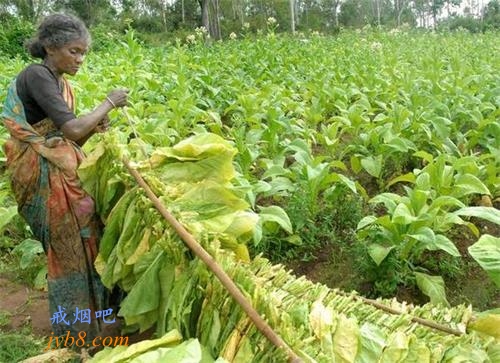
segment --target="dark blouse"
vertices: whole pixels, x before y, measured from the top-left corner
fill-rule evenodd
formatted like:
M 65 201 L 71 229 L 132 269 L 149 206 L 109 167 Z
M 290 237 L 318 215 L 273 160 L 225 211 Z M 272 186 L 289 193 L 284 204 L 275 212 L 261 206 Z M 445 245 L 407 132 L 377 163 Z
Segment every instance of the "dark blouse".
M 28 122 L 33 125 L 47 117 L 51 119 L 57 128 L 60 128 L 65 122 L 77 118 L 71 110 L 63 98 L 62 92 L 57 78 L 49 68 L 41 64 L 31 64 L 18 75 L 16 82 L 17 93 L 23 104 L 26 118 Z

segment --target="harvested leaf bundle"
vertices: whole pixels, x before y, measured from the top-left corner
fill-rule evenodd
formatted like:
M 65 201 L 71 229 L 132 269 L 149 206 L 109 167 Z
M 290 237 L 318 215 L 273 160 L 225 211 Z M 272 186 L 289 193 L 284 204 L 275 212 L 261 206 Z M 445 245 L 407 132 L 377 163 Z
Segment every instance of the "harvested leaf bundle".
M 160 338 L 152 340 L 143 341 L 129 346 L 118 346 L 112 349 L 108 347 L 94 356 L 90 361 L 93 363 L 154 363 L 159 362 L 194 363 L 213 363 L 214 361 L 206 351 L 199 343 L 197 339 L 192 339 L 182 342 L 182 337 L 177 330 L 172 330 Z M 224 361 L 220 359 L 214 362 L 217 363 L 223 363 Z
M 472 315 L 471 307 L 462 306 L 451 308 L 436 307 L 430 304 L 418 307 L 408 306 L 389 299 L 382 303 L 406 313 L 395 316 L 363 302 L 355 293 L 347 294 L 309 281 L 302 277 L 296 278 L 282 266 L 270 264 L 268 260 L 257 256 L 250 264 L 237 261 L 226 252 L 220 250 L 216 258 L 224 268 L 242 287 L 261 314 L 265 316 L 269 323 L 297 354 L 307 362 L 432 362 L 469 361 L 494 362 L 493 354 L 498 351 L 498 341 L 494 337 L 473 333 L 456 336 L 432 329 L 411 321 L 411 316 L 426 317 L 447 326 L 464 330 Z M 218 354 L 230 361 L 241 362 L 260 362 L 277 361 L 277 353 L 241 312 L 217 280 L 212 280 L 208 287 L 203 309 L 199 319 L 197 335 L 201 343 L 213 349 L 212 354 Z M 216 326 L 224 327 L 217 331 Z
M 106 226 L 100 245 L 100 252 L 96 262 L 96 267 L 105 285 L 111 287 L 117 283 L 129 294 L 122 304 L 120 313 L 126 317 L 127 324 L 135 325 L 144 331 L 158 321 L 158 333 L 162 334 L 168 329 L 178 328 L 185 336 L 193 336 L 196 321 L 190 321 L 192 311 L 199 311 L 201 300 L 194 297 L 202 292 L 198 288 L 198 275 L 208 274 L 204 269 L 190 277 L 182 273 L 190 264 L 192 257 L 178 236 L 174 234 L 148 200 L 123 171 L 120 159 L 127 150 L 119 145 L 116 135 L 109 135 L 107 142 L 99 144 L 79 170 L 80 175 L 86 189 L 95 196 L 97 205 Z M 170 148 L 156 149 L 151 158 L 138 166 L 155 192 L 178 219 L 197 239 L 205 243 L 207 249 L 227 248 L 232 250 L 238 258 L 249 261 L 249 256 L 245 243 L 252 237 L 258 217 L 241 197 L 242 192 L 235 189 L 230 182 L 236 173 L 231 163 L 236 150 L 220 137 L 212 134 L 203 134 L 194 136 Z
M 459 337 L 435 331 L 412 322 L 410 314 L 392 315 L 364 303 L 353 294 L 345 294 L 291 275 L 281 266 L 274 266 L 262 258 L 256 258 L 250 264 L 244 242 L 251 238 L 258 216 L 251 211 L 230 182 L 234 174 L 231 164 L 234 151 L 229 144 L 214 134 L 195 135 L 173 147 L 155 151 L 150 159 L 136 165 L 153 189 L 170 210 L 219 262 L 257 309 L 295 352 L 309 362 L 370 362 L 374 361 L 389 362 L 407 361 L 434 362 L 457 360 L 492 361 L 492 356 L 498 353 L 498 342 L 492 337 L 483 337 L 475 333 L 465 334 Z M 105 217 L 106 227 L 96 265 L 104 283 L 108 287 L 118 284 L 129 294 L 122 304 L 119 314 L 125 317 L 126 323 L 144 330 L 156 323 L 159 336 L 172 329 L 177 329 L 186 337 L 197 337 L 214 357 L 220 356 L 235 362 L 272 362 L 287 361 L 284 352 L 279 351 L 259 333 L 218 281 L 199 260 L 193 259 L 184 245 L 165 223 L 140 190 L 134 187 L 126 175 L 121 180 L 123 187 L 114 193 L 102 193 L 101 183 L 109 183 L 102 175 L 96 181 L 87 174 L 85 179 L 102 198 L 98 203 L 104 211 L 111 210 Z M 451 309 L 438 308 L 431 305 L 411 309 L 394 301 L 388 303 L 413 315 L 427 317 L 463 331 L 472 314 L 470 308 L 463 306 Z M 95 167 L 103 160 L 120 160 L 120 149 L 109 142 L 91 164 L 83 165 L 83 172 Z M 107 170 L 113 170 L 111 177 L 124 175 L 117 162 Z

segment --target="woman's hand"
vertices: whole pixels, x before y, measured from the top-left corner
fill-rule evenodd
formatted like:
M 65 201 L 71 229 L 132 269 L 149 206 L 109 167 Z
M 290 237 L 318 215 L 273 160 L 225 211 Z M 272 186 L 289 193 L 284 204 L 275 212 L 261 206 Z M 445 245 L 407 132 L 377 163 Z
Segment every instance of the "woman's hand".
M 117 89 L 112 91 L 107 95 L 106 100 L 110 103 L 113 108 L 119 107 L 123 107 L 127 105 L 128 93 L 128 89 Z
M 119 107 L 123 107 L 127 105 L 128 93 L 128 89 L 117 89 L 110 92 L 104 101 L 93 111 L 85 115 L 66 122 L 60 127 L 65 137 L 78 143 L 81 145 L 95 132 L 104 132 L 109 126 L 109 118 L 107 118 L 107 114 L 112 108 Z
M 110 120 L 108 115 L 105 115 L 99 122 L 93 131 L 95 133 L 103 133 L 107 131 L 109 129 L 110 125 Z

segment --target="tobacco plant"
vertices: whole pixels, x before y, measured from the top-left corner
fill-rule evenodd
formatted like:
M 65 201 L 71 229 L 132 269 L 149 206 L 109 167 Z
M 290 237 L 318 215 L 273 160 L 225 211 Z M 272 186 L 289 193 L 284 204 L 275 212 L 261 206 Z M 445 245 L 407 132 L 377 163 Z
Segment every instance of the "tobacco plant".
M 460 257 L 460 253 L 447 234 L 454 225 L 466 225 L 479 238 L 479 230 L 474 224 L 461 218 L 461 216 L 472 216 L 486 219 L 500 224 L 500 214 L 495 212 L 492 208 L 468 207 L 463 202 L 467 196 L 474 194 L 491 194 L 483 183 L 471 173 L 478 168 L 472 160 L 454 159 L 452 165 L 446 161 L 447 157 L 442 155 L 434 159 L 428 155 L 424 155 L 429 163 L 426 167 L 411 174 L 392 181 L 394 183 L 403 180 L 414 184 L 413 188 L 404 185 L 405 194 L 383 193 L 376 196 L 369 201 L 372 205 L 382 204 L 384 208 L 382 215 L 371 215 L 364 218 L 358 223 L 358 236 L 368 242 L 368 254 L 378 267 L 391 252 L 401 262 L 400 267 L 403 275 L 412 274 L 418 287 L 436 303 L 447 304 L 445 294 L 443 279 L 439 276 L 431 276 L 418 264 L 423 252 L 440 250 L 452 256 Z

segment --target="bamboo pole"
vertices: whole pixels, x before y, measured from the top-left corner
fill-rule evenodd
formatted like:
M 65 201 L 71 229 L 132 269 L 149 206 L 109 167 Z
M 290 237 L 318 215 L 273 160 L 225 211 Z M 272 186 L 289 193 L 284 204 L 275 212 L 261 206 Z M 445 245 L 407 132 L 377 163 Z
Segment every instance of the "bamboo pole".
M 277 347 L 285 350 L 291 363 L 296 363 L 303 362 L 282 339 L 259 314 L 248 301 L 236 285 L 215 260 L 195 239 L 184 227 L 166 208 L 161 202 L 148 185 L 137 170 L 131 167 L 127 159 L 123 158 L 122 162 L 137 182 L 144 190 L 147 196 L 152 202 L 155 207 L 160 213 L 170 224 L 186 244 L 208 267 L 216 276 L 229 293 L 242 308 L 255 325 L 258 330 L 272 343 Z

